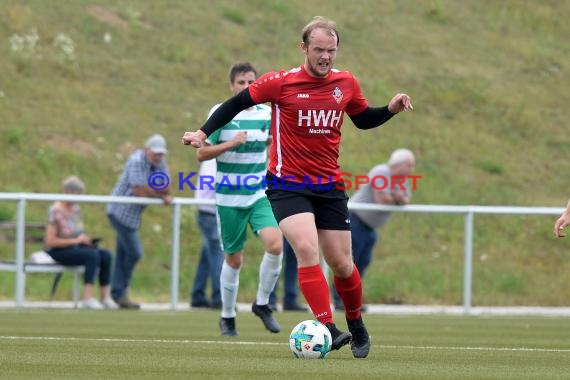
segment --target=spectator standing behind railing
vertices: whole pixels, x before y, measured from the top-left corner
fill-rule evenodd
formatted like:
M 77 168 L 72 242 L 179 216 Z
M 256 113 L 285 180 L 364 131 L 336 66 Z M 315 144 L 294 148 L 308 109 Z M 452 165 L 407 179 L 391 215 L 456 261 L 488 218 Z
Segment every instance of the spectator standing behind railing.
M 203 307 L 210 307 L 216 309 L 221 309 L 222 305 L 220 289 L 220 279 L 221 271 L 224 259 L 224 255 L 222 251 L 216 214 L 216 207 L 213 205 L 202 205 L 198 206 L 197 217 L 197 222 L 200 229 L 202 242 L 199 261 L 196 270 L 192 289 L 190 295 L 190 306 L 194 308 Z M 199 177 L 202 178 L 208 177 L 213 179 L 216 175 L 216 160 L 212 159 L 201 162 L 199 172 Z M 215 200 L 216 194 L 215 188 L 207 186 L 200 186 L 195 191 L 195 199 Z M 206 298 L 206 288 L 209 277 L 211 281 L 211 299 Z
M 559 237 L 563 237 L 567 236 L 562 231 L 566 226 L 570 225 L 570 199 L 567 204 L 566 208 L 563 213 L 560 217 L 555 223 L 554 228 L 554 235 L 559 238 Z
M 138 204 L 109 203 L 106 210 L 109 221 L 115 230 L 117 239 L 116 246 L 116 256 L 111 287 L 111 296 L 121 309 L 139 309 L 140 305 L 131 301 L 128 291 L 134 269 L 143 254 L 143 248 L 138 233 L 141 223 L 142 213 L 146 206 Z M 122 175 L 112 192 L 112 196 L 131 196 L 161 198 L 166 206 L 172 203 L 169 186 L 165 186 L 163 190 L 156 190 L 149 186 L 149 178 L 152 173 L 160 172 L 169 177 L 169 172 L 165 157 L 167 153 L 166 141 L 161 135 L 155 134 L 147 139 L 144 149 L 136 150 L 127 161 Z
M 415 156 L 409 149 L 397 149 L 392 152 L 387 163 L 377 165 L 370 170 L 367 177 L 370 181 L 365 184 L 350 198 L 351 202 L 391 205 L 404 205 L 409 203 L 412 195 L 410 190 L 409 181 L 401 182 L 411 174 L 415 166 Z M 352 237 L 351 244 L 353 259 L 362 279 L 364 279 L 365 272 L 372 260 L 374 247 L 378 239 L 376 229 L 384 226 L 389 220 L 392 212 L 386 211 L 354 210 L 349 212 L 350 218 L 350 229 Z M 344 310 L 343 304 L 337 293 L 333 290 L 335 309 Z M 364 306 L 360 309 L 365 310 Z
M 79 205 L 71 201 L 57 201 L 50 206 L 48 213 L 48 222 L 45 229 L 44 249 L 54 260 L 63 265 L 73 266 L 80 265 L 85 266 L 84 279 L 84 298 L 81 306 L 88 309 L 116 308 L 115 304 L 109 297 L 109 288 L 112 257 L 110 252 L 99 248 L 85 232 Z M 65 179 L 62 184 L 63 194 L 84 194 L 86 185 L 77 177 L 73 176 Z M 100 288 L 100 301 L 94 298 L 93 289 L 96 275 L 98 277 Z

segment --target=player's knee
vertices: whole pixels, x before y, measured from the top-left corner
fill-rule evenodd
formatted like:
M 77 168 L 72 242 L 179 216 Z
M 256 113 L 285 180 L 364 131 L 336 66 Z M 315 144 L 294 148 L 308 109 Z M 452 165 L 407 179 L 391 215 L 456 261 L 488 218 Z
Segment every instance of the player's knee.
M 340 260 L 338 261 L 333 261 L 329 263 L 328 264 L 330 268 L 336 277 L 343 278 L 347 278 L 351 276 L 353 271 L 355 267 L 352 261 Z
M 293 244 L 295 254 L 299 257 L 310 257 L 319 254 L 318 243 L 310 240 L 299 240 Z
M 242 265 L 243 261 L 243 256 L 241 252 L 237 252 L 235 253 L 226 255 L 225 260 L 228 265 L 234 269 L 240 269 Z
M 278 255 L 282 253 L 283 249 L 282 237 L 277 239 L 273 239 L 266 244 L 265 250 L 269 253 L 274 255 Z

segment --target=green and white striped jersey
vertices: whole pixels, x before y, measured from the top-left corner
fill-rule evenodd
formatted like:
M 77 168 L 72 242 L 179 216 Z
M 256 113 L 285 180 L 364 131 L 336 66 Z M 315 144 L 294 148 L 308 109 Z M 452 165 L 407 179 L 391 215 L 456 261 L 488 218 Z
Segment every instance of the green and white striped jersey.
M 247 208 L 252 205 L 259 199 L 266 196 L 262 184 L 267 168 L 267 142 L 270 137 L 271 113 L 271 107 L 261 104 L 255 106 L 250 110 L 243 110 L 230 122 L 210 135 L 206 142 L 215 145 L 232 140 L 238 132 L 247 131 L 247 142 L 220 155 L 216 159 L 217 164 L 216 183 L 216 204 L 220 206 Z M 211 109 L 208 118 L 220 105 L 218 104 Z

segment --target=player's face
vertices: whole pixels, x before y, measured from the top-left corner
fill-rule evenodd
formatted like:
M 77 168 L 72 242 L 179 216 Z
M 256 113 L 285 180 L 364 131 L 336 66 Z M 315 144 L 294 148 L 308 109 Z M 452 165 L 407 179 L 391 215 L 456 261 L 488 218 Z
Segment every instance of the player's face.
M 236 95 L 243 90 L 253 83 L 256 79 L 255 73 L 250 71 L 251 72 L 240 73 L 235 76 L 233 83 L 230 84 L 230 89 L 234 95 Z
M 333 35 L 328 31 L 323 29 L 316 29 L 312 31 L 309 39 L 309 43 L 306 46 L 302 41 L 301 47 L 306 56 L 305 63 L 305 68 L 309 74 L 315 77 L 325 77 L 331 70 L 335 61 L 338 48 L 337 45 L 337 37 Z

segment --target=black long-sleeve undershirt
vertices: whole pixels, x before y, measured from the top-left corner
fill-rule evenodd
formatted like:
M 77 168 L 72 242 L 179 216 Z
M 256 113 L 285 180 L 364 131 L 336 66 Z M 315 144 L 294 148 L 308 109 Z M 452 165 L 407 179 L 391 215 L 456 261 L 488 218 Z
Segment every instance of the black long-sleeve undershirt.
M 383 124 L 396 115 L 388 110 L 388 106 L 383 107 L 369 107 L 362 112 L 356 115 L 349 115 L 349 116 L 356 127 L 363 130 L 370 129 L 377 127 Z
M 208 136 L 218 129 L 230 122 L 237 114 L 243 110 L 253 106 L 256 104 L 251 98 L 248 87 L 236 95 L 224 102 L 220 106 L 210 117 L 200 129 Z M 395 115 L 388 110 L 388 106 L 382 107 L 369 107 L 362 112 L 356 115 L 349 115 L 352 121 L 357 128 L 365 130 L 374 128 L 379 126 L 386 122 Z
M 253 106 L 256 104 L 252 99 L 247 88 L 246 88 L 220 105 L 212 114 L 200 129 L 208 136 L 209 136 L 216 130 L 229 123 L 237 114 L 243 110 Z

